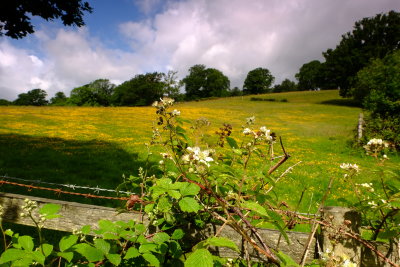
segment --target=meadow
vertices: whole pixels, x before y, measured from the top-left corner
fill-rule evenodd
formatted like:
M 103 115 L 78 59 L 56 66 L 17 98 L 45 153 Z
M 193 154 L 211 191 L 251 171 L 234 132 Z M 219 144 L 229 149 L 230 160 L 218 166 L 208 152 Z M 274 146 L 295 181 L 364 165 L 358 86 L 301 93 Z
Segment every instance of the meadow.
M 390 159 L 383 164 L 365 155 L 364 150 L 352 148 L 351 144 L 361 109 L 352 105 L 351 101 L 341 98 L 336 90 L 329 91 L 313 91 L 258 95 L 257 98 L 273 99 L 275 101 L 252 101 L 252 96 L 225 98 L 194 102 L 179 103 L 174 107 L 179 110 L 183 119 L 193 122 L 200 118 L 205 118 L 210 122 L 209 126 L 202 128 L 202 134 L 211 141 L 216 139 L 215 133 L 225 122 L 233 125 L 233 138 L 239 138 L 247 117 L 256 116 L 256 126 L 266 126 L 282 138 L 284 145 L 291 157 L 279 171 L 284 171 L 288 167 L 302 161 L 277 185 L 276 192 L 280 199 L 296 206 L 303 191 L 303 199 L 299 210 L 314 212 L 327 187 L 330 177 L 336 177 L 326 205 L 343 205 L 342 200 L 355 198 L 351 183 L 343 179 L 344 172 L 338 167 L 342 163 L 351 163 L 359 165 L 361 170 L 360 174 L 353 178 L 355 183 L 371 182 L 377 179 L 377 171 L 382 168 L 398 169 L 400 158 L 397 154 L 389 154 Z M 153 127 L 156 118 L 153 107 L 11 107 L 0 107 L 0 175 L 58 183 L 114 189 L 123 181 L 122 176 L 136 175 L 139 167 L 155 163 L 160 159 L 157 152 L 162 151 L 155 149 L 149 163 L 146 159 L 148 150 L 145 144 L 150 142 Z M 79 199 L 53 193 L 2 185 L 1 191 L 43 196 L 103 205 L 116 205 L 106 201 L 100 202 L 83 198 Z M 183 126 L 190 132 L 190 123 Z M 198 133 L 193 135 L 194 139 L 198 138 Z

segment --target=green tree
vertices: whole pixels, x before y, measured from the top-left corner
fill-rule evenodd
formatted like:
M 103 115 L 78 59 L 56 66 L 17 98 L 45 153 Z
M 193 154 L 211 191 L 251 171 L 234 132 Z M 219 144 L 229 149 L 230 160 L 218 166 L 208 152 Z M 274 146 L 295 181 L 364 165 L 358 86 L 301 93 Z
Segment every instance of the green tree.
M 163 94 L 171 98 L 175 99 L 179 98 L 180 90 L 180 89 L 182 85 L 181 81 L 178 80 L 177 73 L 179 72 L 170 70 L 166 73 L 162 73 L 162 81 L 164 84 Z
M 0 99 L 0 106 L 5 106 L 12 105 L 12 102 L 5 99 Z
M 57 92 L 54 97 L 53 96 L 50 100 L 50 104 L 52 105 L 61 106 L 66 105 L 67 101 L 67 98 L 64 92 Z
M 320 87 L 319 84 L 321 72 L 321 62 L 317 60 L 313 60 L 308 63 L 302 65 L 302 66 L 299 71 L 295 76 L 298 81 L 298 86 L 299 90 L 314 90 Z
M 198 64 L 193 66 L 189 69 L 189 74 L 182 80 L 185 86 L 186 95 L 187 99 L 194 99 L 210 97 L 221 97 L 229 95 L 228 91 L 230 86 L 229 78 L 220 71 L 214 68 L 206 68 L 205 65 Z
M 69 26 L 74 25 L 79 27 L 84 25 L 83 16 L 83 12 L 92 12 L 92 8 L 90 7 L 88 2 L 82 2 L 82 0 L 67 0 L 69 1 L 61 0 L 13 0 L 11 1 L 1 1 L 0 6 L 0 36 L 5 35 L 15 39 L 23 38 L 23 37 L 34 32 L 34 27 L 31 23 L 31 17 L 38 16 L 48 21 L 60 18 L 65 26 Z
M 400 115 L 400 49 L 382 59 L 374 59 L 369 65 L 358 72 L 357 74 L 352 92 L 354 99 L 362 103 L 364 108 L 381 117 Z
M 243 86 L 243 94 L 258 94 L 267 93 L 270 89 L 271 84 L 274 82 L 274 78 L 268 69 L 259 67 L 253 70 L 252 70 L 248 73 Z
M 25 105 L 40 106 L 47 105 L 48 101 L 46 100 L 47 94 L 48 93 L 44 90 L 40 89 L 33 89 L 25 93 L 19 94 L 17 99 L 14 102 L 15 105 Z
M 360 21 L 356 22 L 353 30 L 343 35 L 342 39 L 335 49 L 329 49 L 322 54 L 325 57 L 324 70 L 325 81 L 324 88 L 328 85 L 340 88 L 340 95 L 344 97 L 350 97 L 352 85 L 357 72 L 369 64 L 371 58 L 382 58 L 386 55 L 400 48 L 400 13 L 392 11 L 386 14 L 379 14 L 371 18 L 364 18 Z
M 113 96 L 113 104 L 120 106 L 139 106 L 150 105 L 156 100 L 162 97 L 164 92 L 165 85 L 163 81 L 163 73 L 153 72 L 155 73 L 149 73 L 137 75 L 130 80 L 123 83 L 115 88 L 115 92 Z
M 107 106 L 111 105 L 112 100 L 112 96 L 114 92 L 115 85 L 111 83 L 106 79 L 98 79 L 88 84 L 75 88 L 71 92 L 70 97 L 68 101 L 69 104 L 80 106 Z
M 296 91 L 297 89 L 298 88 L 296 83 L 295 82 L 288 79 L 284 79 L 281 84 L 274 86 L 273 91 L 275 93 L 281 92 Z
M 242 96 L 243 94 L 243 92 L 239 89 L 240 88 L 236 86 L 235 88 L 234 86 L 234 88 L 230 90 L 230 96 Z

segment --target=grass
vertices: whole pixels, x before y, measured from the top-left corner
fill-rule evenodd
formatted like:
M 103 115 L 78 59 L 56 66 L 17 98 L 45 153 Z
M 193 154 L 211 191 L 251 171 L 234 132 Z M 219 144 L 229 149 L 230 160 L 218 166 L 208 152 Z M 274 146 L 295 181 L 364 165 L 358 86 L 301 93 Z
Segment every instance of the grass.
M 136 174 L 138 168 L 146 163 L 146 147 L 143 143 L 150 142 L 151 132 L 155 116 L 153 107 L 120 108 L 56 107 L 0 107 L 0 175 L 62 183 L 103 187 L 113 189 L 122 181 L 122 175 Z M 212 139 L 216 130 L 224 123 L 229 123 L 233 126 L 234 136 L 238 138 L 246 118 L 254 115 L 258 126 L 264 125 L 282 137 L 285 147 L 292 156 L 285 166 L 288 167 L 298 162 L 303 161 L 289 175 L 278 184 L 277 192 L 281 199 L 293 205 L 298 202 L 301 192 L 305 191 L 300 210 L 307 211 L 311 206 L 311 211 L 315 211 L 317 203 L 324 193 L 330 178 L 336 177 L 327 205 L 341 205 L 340 199 L 353 199 L 354 195 L 350 183 L 341 179 L 343 172 L 339 167 L 342 162 L 358 164 L 362 170 L 361 174 L 354 178 L 356 183 L 373 181 L 376 177 L 371 173 L 374 168 L 383 168 L 373 159 L 366 156 L 362 150 L 354 150 L 349 146 L 361 109 L 354 106 L 352 102 L 341 99 L 336 91 L 330 91 L 284 93 L 256 96 L 263 99 L 275 99 L 275 101 L 251 101 L 251 96 L 217 99 L 205 101 L 181 103 L 174 107 L 181 111 L 181 117 L 193 121 L 201 117 L 207 118 L 212 124 L 203 131 Z M 397 154 L 393 154 L 390 161 L 384 163 L 386 168 L 398 169 L 400 159 Z M 26 190 L 2 186 L 2 190 L 28 194 L 37 194 Z M 46 197 L 58 197 L 50 194 L 40 194 Z M 80 202 L 94 202 L 84 199 Z M 69 200 L 65 195 L 60 198 Z

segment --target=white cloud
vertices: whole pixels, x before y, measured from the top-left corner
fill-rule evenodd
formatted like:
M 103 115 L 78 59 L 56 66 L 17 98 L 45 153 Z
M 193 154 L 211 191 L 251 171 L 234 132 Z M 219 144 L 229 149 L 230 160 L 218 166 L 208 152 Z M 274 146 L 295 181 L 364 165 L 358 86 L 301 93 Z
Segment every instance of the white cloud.
M 232 87 L 237 86 L 241 88 L 248 71 L 257 67 L 267 67 L 279 82 L 286 78 L 294 79 L 294 75 L 303 64 L 315 59 L 322 59 L 322 52 L 329 48 L 334 48 L 344 33 L 351 30 L 355 21 L 400 7 L 398 0 L 339 0 L 335 1 L 327 0 L 218 0 L 179 0 L 173 1 L 143 0 L 135 2 L 147 16 L 142 20 L 127 21 L 115 26 L 119 31 L 107 35 L 109 40 L 95 38 L 90 27 L 76 30 L 62 28 L 51 34 L 47 31 L 39 31 L 34 34 L 40 47 L 32 47 L 28 50 L 15 47 L 5 40 L 0 41 L 0 98 L 16 99 L 17 94 L 38 87 L 46 90 L 50 97 L 57 91 L 63 91 L 68 95 L 71 89 L 99 78 L 107 78 L 115 82 L 122 82 L 131 78 L 138 73 L 157 71 L 178 70 L 181 79 L 187 74 L 187 70 L 195 64 L 204 64 L 221 70 L 230 78 Z M 120 47 L 128 47 L 123 50 L 107 48 L 106 43 L 119 39 L 124 40 Z

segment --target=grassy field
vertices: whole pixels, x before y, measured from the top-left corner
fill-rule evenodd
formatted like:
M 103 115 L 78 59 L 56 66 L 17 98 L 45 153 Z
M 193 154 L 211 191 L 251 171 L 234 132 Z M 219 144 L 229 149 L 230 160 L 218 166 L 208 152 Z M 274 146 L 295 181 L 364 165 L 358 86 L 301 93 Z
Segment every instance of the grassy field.
M 136 174 L 139 167 L 145 165 L 146 153 L 145 143 L 150 141 L 153 123 L 155 119 L 154 108 L 150 107 L 121 108 L 57 107 L 0 107 L 0 175 L 53 182 L 114 189 L 122 180 L 122 175 Z M 193 121 L 201 117 L 207 118 L 212 124 L 203 131 L 212 138 L 216 130 L 224 123 L 229 123 L 233 126 L 234 136 L 240 136 L 241 127 L 244 123 L 246 118 L 254 115 L 258 126 L 265 125 L 282 137 L 286 148 L 291 156 L 286 167 L 302 161 L 278 186 L 277 191 L 281 199 L 293 204 L 298 202 L 301 192 L 305 192 L 301 210 L 306 211 L 310 206 L 313 211 L 324 192 L 331 177 L 337 177 L 334 183 L 332 192 L 326 204 L 337 205 L 340 198 L 352 199 L 354 195 L 350 183 L 340 179 L 344 172 L 338 167 L 342 163 L 357 163 L 362 171 L 355 179 L 357 183 L 376 180 L 373 170 L 382 168 L 373 158 L 367 157 L 363 151 L 352 149 L 350 145 L 361 109 L 351 106 L 351 102 L 340 98 L 337 91 L 320 91 L 318 92 L 298 92 L 263 95 L 256 98 L 274 99 L 275 101 L 251 101 L 251 96 L 182 103 L 174 107 L 181 111 L 181 117 Z M 400 158 L 394 153 L 385 164 L 385 168 L 398 169 Z M 37 194 L 36 190 L 29 191 L 3 185 L 1 190 L 30 194 Z M 69 197 L 40 193 L 41 196 L 69 199 Z

